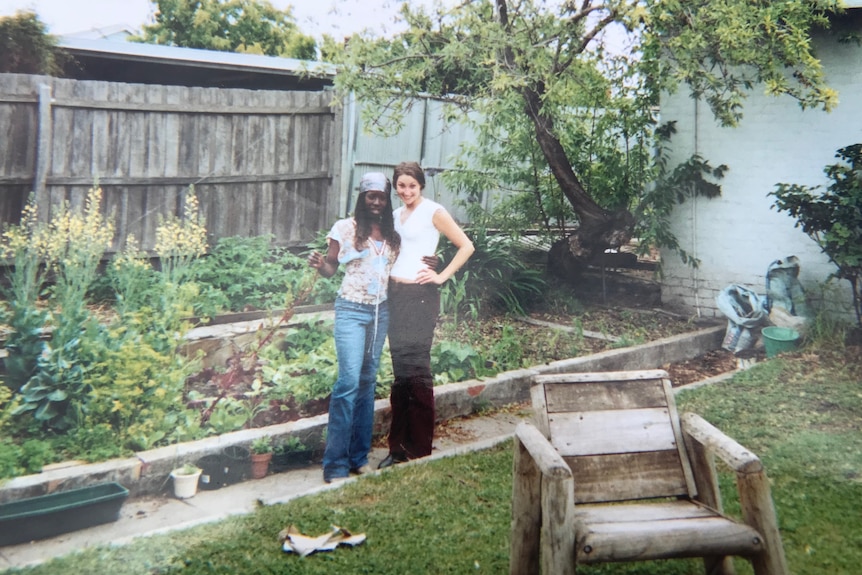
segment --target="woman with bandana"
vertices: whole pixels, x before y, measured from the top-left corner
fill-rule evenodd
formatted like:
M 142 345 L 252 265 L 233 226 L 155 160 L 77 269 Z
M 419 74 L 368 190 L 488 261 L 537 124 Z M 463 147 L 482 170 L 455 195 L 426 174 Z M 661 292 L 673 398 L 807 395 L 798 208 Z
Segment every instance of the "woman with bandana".
M 388 329 L 389 313 L 387 290 L 390 271 L 400 250 L 400 237 L 394 228 L 390 181 L 383 173 L 374 172 L 363 175 L 353 217 L 337 221 L 327 236 L 328 248 L 325 255 L 314 251 L 308 258 L 309 265 L 325 277 L 333 276 L 341 263 L 345 265 L 345 274 L 335 302 L 334 336 L 338 363 L 338 376 L 331 395 L 326 445 L 323 460 L 323 480 L 328 483 L 356 474 L 369 473 L 368 455 L 371 448 L 376 380 L 380 357 Z

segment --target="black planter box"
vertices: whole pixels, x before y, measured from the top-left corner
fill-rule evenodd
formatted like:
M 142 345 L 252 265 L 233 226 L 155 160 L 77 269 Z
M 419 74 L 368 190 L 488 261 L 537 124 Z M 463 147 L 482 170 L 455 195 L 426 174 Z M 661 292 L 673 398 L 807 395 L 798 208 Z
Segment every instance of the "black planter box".
M 314 462 L 315 453 L 314 450 L 309 449 L 307 450 L 291 451 L 283 453 L 275 453 L 270 464 L 270 468 L 274 474 L 294 469 L 306 467 Z
M 221 453 L 204 456 L 195 463 L 202 469 L 202 473 L 199 484 L 202 489 L 213 490 L 244 481 L 250 475 L 250 453 L 246 448 L 238 446 L 228 446 Z
M 128 496 L 128 490 L 118 483 L 113 482 L 0 504 L 0 546 L 16 544 L 55 536 L 60 534 L 118 520 L 121 506 Z

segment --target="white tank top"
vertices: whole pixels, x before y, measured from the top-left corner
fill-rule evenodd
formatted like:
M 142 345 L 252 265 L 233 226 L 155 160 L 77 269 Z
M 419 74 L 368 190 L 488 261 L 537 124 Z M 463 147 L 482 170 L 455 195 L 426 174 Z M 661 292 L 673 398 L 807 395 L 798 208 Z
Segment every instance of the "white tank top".
M 402 224 L 401 217 L 404 210 L 403 206 L 393 212 L 395 229 L 401 235 L 401 245 L 398 257 L 391 271 L 391 276 L 410 282 L 416 282 L 418 272 L 428 267 L 421 261 L 421 257 L 435 255 L 440 235 L 433 223 L 433 216 L 439 210 L 446 210 L 443 206 L 425 197 Z

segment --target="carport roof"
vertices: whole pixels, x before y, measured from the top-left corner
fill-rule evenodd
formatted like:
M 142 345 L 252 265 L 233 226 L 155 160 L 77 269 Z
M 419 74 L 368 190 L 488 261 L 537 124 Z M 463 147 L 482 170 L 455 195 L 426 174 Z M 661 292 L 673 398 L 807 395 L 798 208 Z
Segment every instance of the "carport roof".
M 80 79 L 204 86 L 263 89 L 321 89 L 331 85 L 336 71 L 334 64 L 278 57 L 109 40 L 63 36 L 58 39 L 58 46 L 74 56 L 80 65 L 68 70 L 70 76 Z

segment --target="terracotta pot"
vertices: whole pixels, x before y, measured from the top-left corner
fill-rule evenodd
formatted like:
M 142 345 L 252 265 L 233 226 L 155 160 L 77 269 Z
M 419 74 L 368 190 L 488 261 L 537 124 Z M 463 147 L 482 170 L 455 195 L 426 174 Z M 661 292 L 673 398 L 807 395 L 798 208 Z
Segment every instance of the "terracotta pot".
M 251 474 L 254 479 L 259 479 L 265 477 L 267 474 L 270 462 L 272 458 L 273 454 L 271 453 L 251 454 Z

